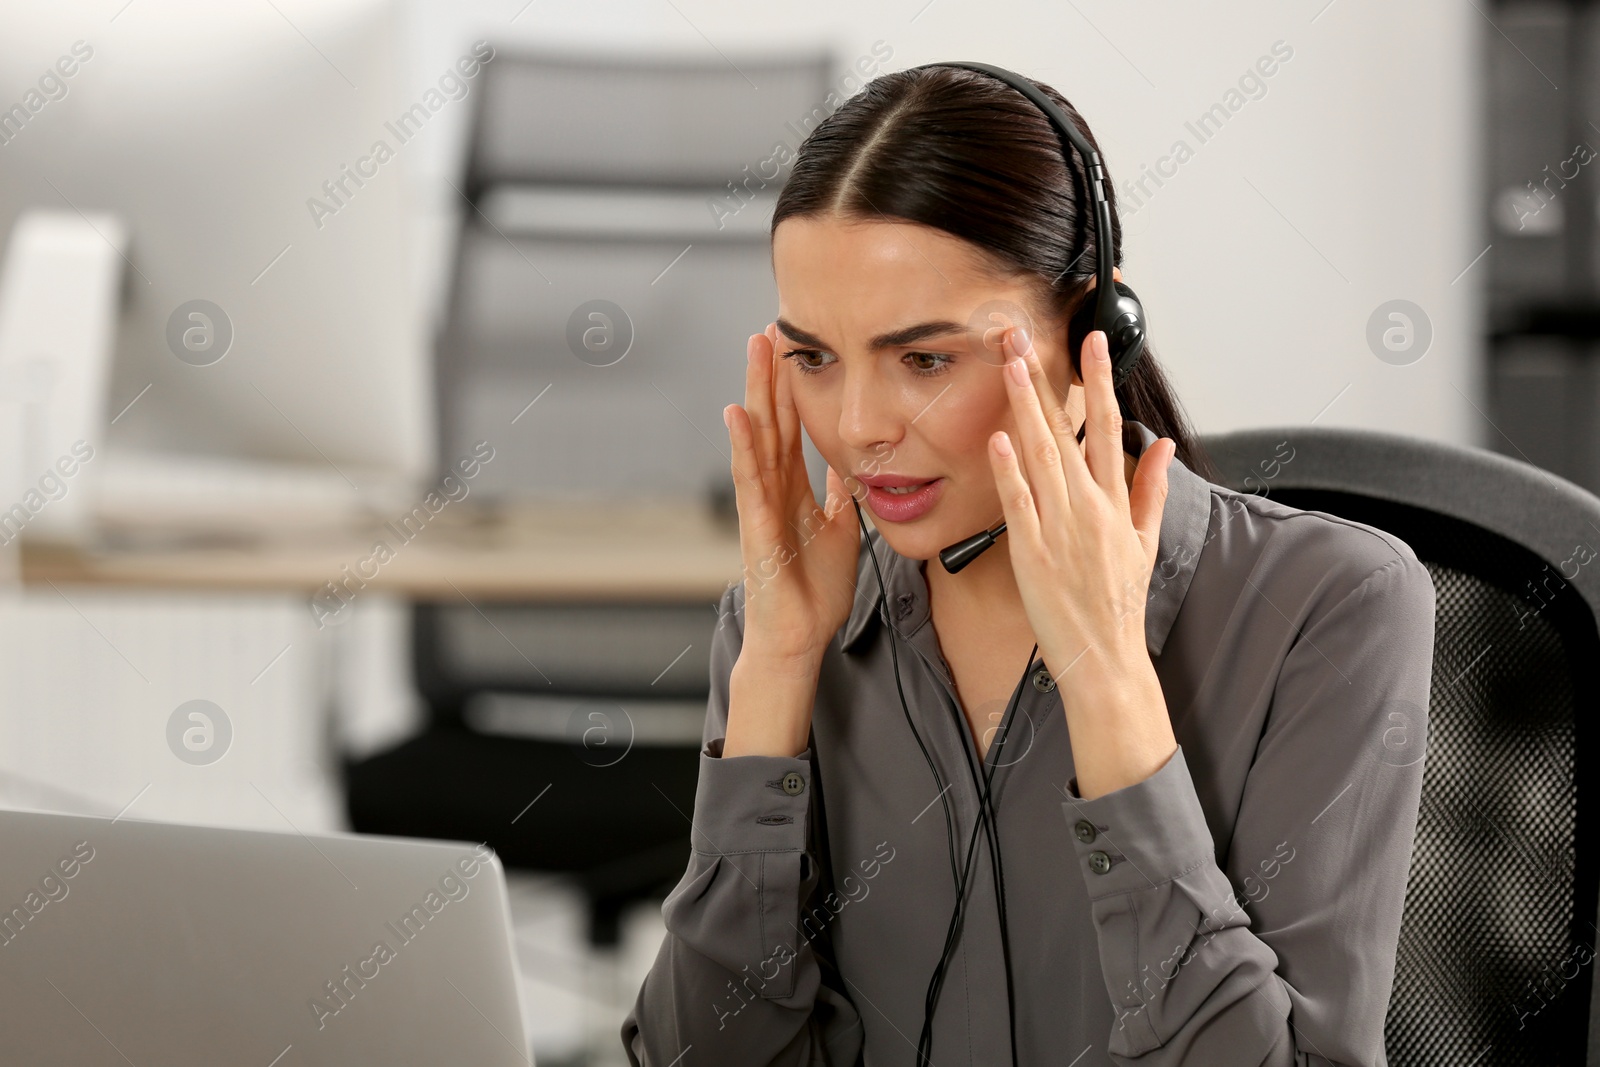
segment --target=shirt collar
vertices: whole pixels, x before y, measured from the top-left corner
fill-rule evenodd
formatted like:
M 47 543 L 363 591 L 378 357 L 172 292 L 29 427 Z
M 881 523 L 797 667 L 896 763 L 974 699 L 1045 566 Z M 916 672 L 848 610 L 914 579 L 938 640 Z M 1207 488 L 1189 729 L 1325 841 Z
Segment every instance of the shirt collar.
M 1186 467 L 1175 454 L 1168 469 L 1168 495 L 1163 507 L 1157 558 L 1152 571 L 1145 613 L 1147 647 L 1152 658 L 1160 654 L 1190 585 L 1210 523 L 1210 482 Z M 919 624 L 910 617 L 927 615 L 927 587 L 918 561 L 905 559 L 877 537 L 865 545 L 858 565 L 857 596 L 842 635 L 842 649 L 848 652 L 858 651 L 871 624 L 878 619 L 877 578 L 867 551 L 879 546 L 879 565 L 883 568 L 887 602 L 897 619 Z M 1159 437 L 1140 421 L 1127 420 L 1138 432 L 1140 443 L 1136 459 Z

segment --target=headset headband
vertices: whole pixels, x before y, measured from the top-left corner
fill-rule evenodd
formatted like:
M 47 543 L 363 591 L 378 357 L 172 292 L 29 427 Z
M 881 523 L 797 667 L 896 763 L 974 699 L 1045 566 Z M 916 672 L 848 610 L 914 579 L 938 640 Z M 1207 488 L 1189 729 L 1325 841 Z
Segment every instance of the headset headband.
M 1096 300 L 1079 309 L 1069 330 L 1069 357 L 1077 367 L 1080 338 L 1095 328 L 1105 331 L 1112 359 L 1114 380 L 1119 386 L 1133 370 L 1144 349 L 1146 329 L 1142 305 L 1127 285 L 1114 281 L 1111 239 L 1112 228 L 1104 167 L 1099 155 L 1064 112 L 1032 82 L 1005 68 L 979 62 L 953 61 L 923 64 L 909 69 L 916 70 L 937 67 L 965 68 L 993 76 L 1028 98 L 1048 119 L 1064 141 L 1063 154 L 1070 143 L 1083 160 L 1088 177 L 1096 229 L 1097 272 Z

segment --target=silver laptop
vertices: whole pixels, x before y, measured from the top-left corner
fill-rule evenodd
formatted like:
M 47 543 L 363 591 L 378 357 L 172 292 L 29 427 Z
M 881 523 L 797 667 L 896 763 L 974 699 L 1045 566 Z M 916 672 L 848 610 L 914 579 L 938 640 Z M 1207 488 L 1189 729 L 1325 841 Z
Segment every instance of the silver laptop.
M 533 1067 L 524 1029 L 505 878 L 500 863 L 487 846 L 378 836 L 278 833 L 20 811 L 0 811 L 0 1037 L 7 1063 L 214 1065 L 476 1064 Z

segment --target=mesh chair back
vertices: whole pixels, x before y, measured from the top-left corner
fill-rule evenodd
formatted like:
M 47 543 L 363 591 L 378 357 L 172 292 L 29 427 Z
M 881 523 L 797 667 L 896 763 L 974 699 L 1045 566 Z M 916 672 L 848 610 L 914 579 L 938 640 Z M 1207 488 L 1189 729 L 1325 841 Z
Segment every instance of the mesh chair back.
M 1598 1065 L 1591 965 L 1597 942 L 1597 868 L 1592 848 L 1576 846 L 1594 839 L 1596 776 L 1582 770 L 1592 761 L 1600 656 L 1600 499 L 1561 477 L 1495 453 L 1362 430 L 1286 426 L 1202 437 L 1202 444 L 1219 471 L 1219 484 L 1386 529 L 1408 543 L 1430 572 L 1437 592 L 1436 631 L 1423 792 L 1385 1032 L 1391 1067 L 1530 1067 L 1561 1063 Z

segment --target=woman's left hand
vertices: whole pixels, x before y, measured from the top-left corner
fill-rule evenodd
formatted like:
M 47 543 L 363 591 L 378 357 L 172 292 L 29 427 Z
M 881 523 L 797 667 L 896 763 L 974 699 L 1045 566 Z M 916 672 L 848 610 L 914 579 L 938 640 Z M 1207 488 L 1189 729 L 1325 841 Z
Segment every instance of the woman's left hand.
M 1026 333 L 1012 326 L 1004 343 L 1012 357 L 1003 368 L 1020 438 L 1015 444 L 1003 430 L 990 436 L 990 459 L 1003 505 L 1010 559 L 1030 623 L 1048 669 L 1056 680 L 1071 733 L 1080 792 L 1084 798 L 1129 784 L 1160 768 L 1175 749 L 1170 721 L 1145 640 L 1145 602 L 1156 559 L 1174 442 L 1165 436 L 1145 449 L 1128 486 L 1122 442 L 1123 420 L 1115 395 L 1104 332 L 1090 332 L 1081 357 L 1088 428 L 1081 453 L 1071 416 L 1046 378 Z

